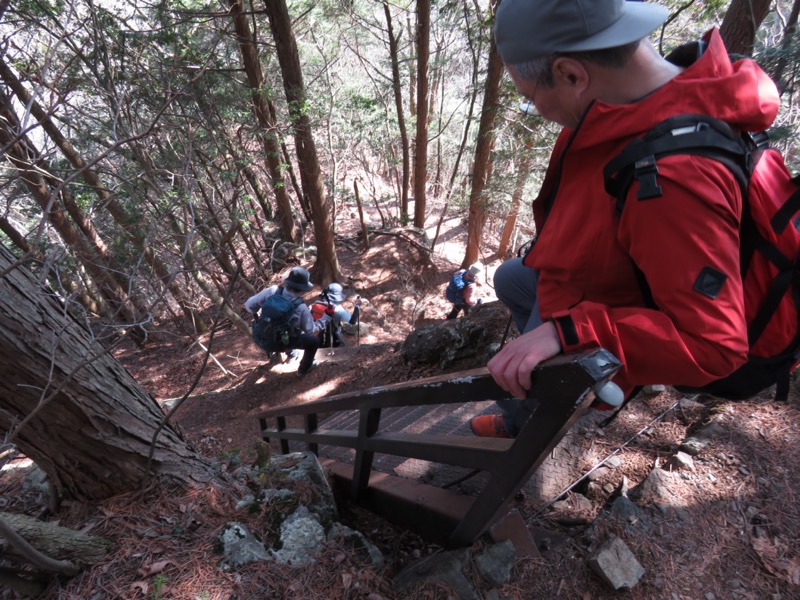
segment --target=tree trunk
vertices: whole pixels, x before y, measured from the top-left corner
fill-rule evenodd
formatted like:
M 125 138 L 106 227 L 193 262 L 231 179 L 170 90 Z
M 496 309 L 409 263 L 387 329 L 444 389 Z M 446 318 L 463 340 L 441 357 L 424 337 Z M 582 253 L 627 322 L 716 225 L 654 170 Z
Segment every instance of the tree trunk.
M 358 182 L 354 180 L 354 193 L 357 205 L 359 216 L 364 246 L 365 251 L 370 248 L 370 244 L 368 230 L 365 223 L 364 218 L 362 206 L 358 186 Z
M 50 558 L 61 561 L 66 560 L 80 564 L 96 564 L 113 549 L 113 543 L 105 538 L 91 535 L 64 527 L 55 523 L 42 521 L 28 516 L 14 513 L 0 512 L 0 520 L 35 549 Z
M 720 33 L 730 54 L 748 56 L 752 55 L 756 33 L 770 9 L 771 0 L 732 0 L 730 4 L 720 27 Z
M 392 18 L 388 1 L 384 0 L 383 4 L 387 25 L 387 30 L 391 64 L 392 68 L 392 83 L 396 108 L 402 155 L 401 209 L 401 222 L 406 223 L 408 219 L 408 198 L 410 175 L 410 167 L 409 144 L 404 115 L 401 83 L 399 67 L 399 60 L 397 39 L 394 34 Z
M 414 189 L 415 210 L 414 217 L 414 227 L 425 228 L 426 201 L 427 165 L 428 124 L 429 109 L 428 104 L 428 73 L 430 38 L 430 0 L 417 0 L 417 119 L 415 148 Z
M 791 11 L 786 23 L 781 44 L 781 48 L 782 52 L 771 75 L 773 79 L 778 85 L 781 95 L 788 86 L 788 82 L 783 80 L 784 76 L 784 72 L 788 63 L 788 50 L 796 38 L 798 18 L 800 15 L 800 0 L 794 0 Z
M 484 193 L 490 170 L 491 154 L 495 141 L 495 123 L 499 98 L 500 82 L 502 78 L 503 66 L 493 38 L 490 42 L 488 65 L 483 102 L 483 106 L 478 133 L 474 160 L 468 222 L 467 227 L 468 232 L 466 252 L 462 267 L 463 269 L 480 258 L 480 248 L 486 217 L 487 200 Z
M 324 285 L 340 278 L 340 270 L 335 248 L 330 215 L 326 203 L 326 196 L 315 144 L 307 111 L 305 91 L 298 51 L 291 27 L 291 22 L 285 0 L 264 0 L 278 56 L 293 130 L 302 186 L 310 208 L 311 212 L 318 254 L 314 270 L 317 283 Z
M 41 262 L 48 272 L 51 281 L 57 281 L 64 296 L 68 296 L 82 305 L 89 314 L 99 315 L 103 312 L 97 304 L 96 299 L 91 296 L 82 288 L 67 274 L 59 271 L 36 249 L 29 244 L 27 240 L 6 217 L 0 217 L 0 230 L 7 235 L 13 244 L 34 260 Z
M 156 441 L 149 472 L 147 468 L 152 437 L 165 416 L 155 401 L 105 349 L 92 339 L 88 331 L 70 316 L 56 296 L 41 286 L 34 274 L 24 266 L 11 267 L 15 258 L 4 246 L 0 246 L 0 267 L 2 291 L 0 295 L 0 312 L 4 317 L 0 324 L 0 429 L 9 432 L 9 440 L 46 472 L 50 482 L 61 497 L 82 500 L 96 500 L 136 489 L 151 475 L 163 476 L 181 484 L 206 483 L 213 478 L 208 463 L 188 447 L 179 433 L 168 425 L 162 429 Z
M 229 0 L 243 62 L 251 93 L 255 115 L 262 133 L 261 137 L 269 173 L 272 180 L 272 187 L 277 203 L 282 233 L 286 241 L 294 243 L 297 239 L 294 220 L 292 216 L 291 205 L 280 164 L 281 160 L 280 146 L 275 133 L 277 127 L 272 116 L 264 88 L 264 79 L 255 42 L 251 33 L 247 18 L 243 12 L 242 0 Z
M 505 222 L 498 246 L 497 257 L 501 259 L 505 258 L 509 252 L 509 247 L 512 236 L 516 226 L 521 199 L 533 160 L 532 144 L 526 143 L 523 155 L 517 169 L 515 184 L 510 207 Z
M 458 188 L 456 180 L 460 172 L 460 164 L 468 142 L 479 89 L 478 85 L 480 61 L 469 28 L 467 31 L 469 48 L 473 66 L 471 77 L 468 108 L 465 115 L 462 136 L 453 163 L 448 184 L 444 191 L 445 195 L 444 206 L 438 220 L 435 234 L 431 246 L 432 252 L 435 247 L 439 237 L 442 223 L 446 217 L 451 199 Z

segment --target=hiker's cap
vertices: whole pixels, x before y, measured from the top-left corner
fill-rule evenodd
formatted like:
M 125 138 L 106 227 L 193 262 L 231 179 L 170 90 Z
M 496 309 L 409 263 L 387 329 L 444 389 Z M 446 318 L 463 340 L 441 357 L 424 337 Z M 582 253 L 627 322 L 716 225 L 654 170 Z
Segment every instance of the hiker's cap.
M 516 64 L 562 52 L 596 50 L 620 46 L 646 37 L 665 21 L 669 13 L 667 8 L 659 5 L 640 1 L 610 0 L 502 0 L 495 16 L 494 34 L 498 51 L 505 64 Z
M 298 291 L 307 291 L 312 289 L 313 285 L 310 281 L 310 275 L 307 269 L 299 267 L 292 268 L 288 277 L 282 282 L 286 287 Z
M 343 287 L 339 284 L 334 282 L 335 283 L 331 283 L 325 291 L 325 294 L 330 301 L 340 303 L 344 301 L 345 295 L 343 291 Z
M 474 276 L 476 276 L 483 271 L 483 266 L 480 262 L 476 262 L 469 266 L 468 271 Z

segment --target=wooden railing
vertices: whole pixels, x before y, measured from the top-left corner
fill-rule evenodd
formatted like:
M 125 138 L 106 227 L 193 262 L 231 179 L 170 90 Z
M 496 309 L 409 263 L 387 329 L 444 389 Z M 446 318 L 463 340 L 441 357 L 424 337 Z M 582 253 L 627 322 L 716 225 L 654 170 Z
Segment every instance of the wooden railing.
M 486 369 L 478 369 L 333 396 L 311 403 L 271 410 L 260 416 L 261 435 L 266 440 L 278 440 L 282 453 L 290 452 L 290 441 L 300 442 L 316 454 L 321 444 L 355 449 L 354 465 L 335 469 L 337 476 L 347 480 L 347 497 L 394 521 L 424 529 L 430 538 L 443 541 L 449 547 L 469 545 L 499 517 L 519 490 L 557 444 L 593 398 L 592 389 L 614 375 L 620 366 L 618 360 L 603 348 L 589 351 L 559 356 L 543 363 L 534 370 L 532 391 L 540 403 L 515 439 L 479 438 L 470 436 L 385 431 L 381 429 L 381 415 L 386 409 L 427 405 L 458 404 L 510 397 L 494 381 Z M 373 473 L 373 458 L 380 453 L 485 471 L 489 474 L 488 482 L 476 497 L 445 497 L 433 490 L 420 490 L 419 483 L 409 482 L 415 489 L 410 492 L 397 482 L 387 485 L 386 477 Z M 359 411 L 358 429 L 328 430 L 318 422 L 319 415 L 332 415 L 342 411 Z M 302 419 L 302 427 L 287 428 L 288 418 Z M 272 419 L 276 427 L 267 426 Z

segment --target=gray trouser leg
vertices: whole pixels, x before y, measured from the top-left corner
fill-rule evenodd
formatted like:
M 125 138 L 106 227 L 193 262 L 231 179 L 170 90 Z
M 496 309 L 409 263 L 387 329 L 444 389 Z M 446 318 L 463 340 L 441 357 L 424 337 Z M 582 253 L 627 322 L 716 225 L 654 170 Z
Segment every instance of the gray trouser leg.
M 522 333 L 530 331 L 542 323 L 539 308 L 537 292 L 538 272 L 522 264 L 522 258 L 515 258 L 504 263 L 495 271 L 494 280 L 496 295 L 509 309 L 518 330 Z M 508 433 L 513 437 L 517 435 L 524 424 L 528 420 L 538 404 L 536 399 L 507 399 L 496 402 L 504 418 L 504 425 Z
M 526 333 L 542 323 L 539 311 L 537 292 L 538 272 L 522 264 L 522 258 L 514 258 L 500 265 L 494 275 L 494 281 L 496 296 L 509 308 L 518 330 L 522 333 Z

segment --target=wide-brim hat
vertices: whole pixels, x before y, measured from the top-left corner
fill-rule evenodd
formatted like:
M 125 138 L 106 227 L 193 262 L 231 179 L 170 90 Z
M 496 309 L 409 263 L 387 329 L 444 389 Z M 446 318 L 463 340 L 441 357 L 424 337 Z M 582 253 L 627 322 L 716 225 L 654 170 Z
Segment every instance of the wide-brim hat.
M 294 267 L 287 278 L 283 280 L 283 284 L 288 288 L 298 291 L 307 291 L 313 288 L 313 285 L 310 280 L 310 274 L 305 268 L 299 267 Z
M 640 1 L 612 0 L 502 0 L 495 16 L 494 35 L 498 51 L 505 64 L 518 64 L 557 53 L 595 50 L 621 46 L 646 37 L 665 21 L 669 13 L 667 8 L 659 5 Z
M 337 283 L 331 283 L 325 291 L 325 294 L 329 300 L 335 302 L 340 303 L 345 300 L 345 295 L 343 289 L 341 285 Z

